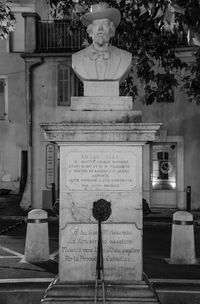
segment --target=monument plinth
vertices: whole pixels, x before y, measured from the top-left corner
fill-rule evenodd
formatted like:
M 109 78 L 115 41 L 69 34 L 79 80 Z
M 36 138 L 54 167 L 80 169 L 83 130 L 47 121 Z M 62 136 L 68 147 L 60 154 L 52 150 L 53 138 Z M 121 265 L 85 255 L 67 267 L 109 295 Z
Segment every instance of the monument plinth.
M 105 299 L 113 303 L 138 303 L 138 298 L 141 303 L 157 303 L 153 293 L 143 281 L 142 270 L 142 156 L 143 145 L 147 142 L 154 140 L 156 131 L 160 128 L 160 124 L 142 123 L 141 112 L 132 111 L 132 97 L 119 96 L 119 82 L 130 68 L 132 59 L 130 53 L 112 46 L 108 43 L 120 21 L 120 12 L 104 3 L 100 3 L 92 6 L 91 12 L 83 16 L 83 23 L 88 25 L 87 31 L 93 40 L 93 45 L 72 55 L 72 65 L 74 70 L 84 83 L 84 97 L 72 97 L 70 111 L 66 111 L 66 120 L 61 123 L 42 124 L 46 140 L 56 142 L 60 148 L 60 212 L 59 219 L 60 223 L 59 250 L 59 277 L 48 289 L 43 301 L 45 304 L 56 303 L 69 303 L 94 302 L 97 255 L 98 231 L 98 224 L 93 215 L 93 202 L 105 201 L 110 203 L 112 212 L 108 219 L 101 224 L 105 289 Z
M 142 260 L 142 148 L 145 143 L 155 139 L 155 134 L 161 124 L 130 123 L 128 122 L 99 124 L 88 121 L 83 123 L 70 123 L 66 122 L 42 125 L 47 140 L 56 142 L 60 147 L 60 220 L 59 259 L 59 278 L 47 293 L 44 303 L 52 303 L 49 299 L 54 299 L 58 304 L 64 296 L 66 303 L 70 303 L 70 294 L 75 288 L 78 292 L 77 301 L 81 302 L 86 296 L 88 303 L 93 302 L 96 267 L 97 243 L 98 236 L 97 232 L 98 226 L 92 214 L 93 202 L 103 199 L 111 203 L 112 213 L 108 220 L 102 224 L 102 233 L 106 298 L 110 298 L 114 304 L 116 296 L 123 303 L 123 297 L 129 297 L 134 304 L 134 296 L 155 298 L 153 294 L 142 280 L 143 265 Z M 85 111 L 73 111 L 84 116 Z M 132 114 L 127 110 L 127 122 Z M 120 287 L 121 295 L 117 292 Z
M 60 279 L 68 281 L 84 280 L 94 281 L 95 277 L 97 237 L 97 227 L 96 222 L 92 215 L 92 210 L 93 202 L 99 199 L 104 199 L 110 202 L 112 207 L 112 214 L 102 228 L 104 251 L 105 279 L 118 281 L 121 280 L 140 280 L 142 275 L 141 246 L 142 217 L 141 176 L 142 171 L 140 158 L 142 154 L 141 147 L 135 146 L 135 147 L 111 144 L 89 143 L 91 144 L 70 145 L 60 146 L 60 152 L 61 166 L 61 176 L 60 174 L 61 186 L 60 206 L 61 252 Z

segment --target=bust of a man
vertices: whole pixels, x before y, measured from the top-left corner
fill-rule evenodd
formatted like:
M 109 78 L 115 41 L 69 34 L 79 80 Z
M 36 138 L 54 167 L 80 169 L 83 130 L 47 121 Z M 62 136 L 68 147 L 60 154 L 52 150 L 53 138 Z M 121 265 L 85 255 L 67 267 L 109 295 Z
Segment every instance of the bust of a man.
M 123 78 L 131 66 L 132 62 L 132 57 L 131 53 L 113 46 L 109 42 L 111 37 L 115 36 L 115 29 L 119 24 L 121 19 L 121 15 L 119 10 L 115 8 L 111 8 L 107 3 L 103 2 L 104 3 L 100 3 L 92 5 L 90 12 L 82 16 L 81 20 L 84 25 L 87 26 L 87 31 L 90 37 L 92 37 L 93 43 L 88 47 L 72 55 L 72 67 L 75 72 L 79 78 L 83 81 L 88 80 L 119 80 Z

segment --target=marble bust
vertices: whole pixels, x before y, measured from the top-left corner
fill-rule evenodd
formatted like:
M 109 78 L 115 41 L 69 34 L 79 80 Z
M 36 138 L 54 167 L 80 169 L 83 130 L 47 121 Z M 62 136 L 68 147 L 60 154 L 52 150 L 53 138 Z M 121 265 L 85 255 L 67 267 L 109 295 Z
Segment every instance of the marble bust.
M 90 46 L 72 55 L 72 67 L 76 74 L 82 81 L 93 80 L 114 80 L 121 81 L 130 68 L 132 63 L 132 54 L 116 47 L 110 44 L 110 38 L 114 36 L 116 27 L 120 24 L 121 16 L 119 9 L 109 7 L 108 3 L 102 2 L 91 6 L 91 11 L 82 16 L 81 21 L 87 27 L 87 31 L 93 42 Z

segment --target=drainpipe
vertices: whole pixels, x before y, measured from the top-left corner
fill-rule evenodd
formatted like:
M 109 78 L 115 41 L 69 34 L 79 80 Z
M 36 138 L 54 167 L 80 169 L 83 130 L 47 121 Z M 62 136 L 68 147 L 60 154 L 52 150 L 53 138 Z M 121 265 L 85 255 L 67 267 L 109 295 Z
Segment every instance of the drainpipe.
M 33 69 L 38 66 L 42 65 L 44 62 L 44 58 L 33 58 L 33 57 L 29 59 L 25 59 L 26 63 L 25 72 L 25 79 L 26 101 L 26 118 L 27 140 L 28 160 L 27 179 L 26 184 L 20 206 L 23 209 L 27 209 L 31 208 L 33 195 L 32 174 L 33 159 L 32 148 L 32 135 L 33 111 Z M 23 54 L 22 57 L 26 57 Z
M 25 61 L 25 75 L 26 113 L 26 119 L 27 139 L 28 161 L 27 180 L 20 206 L 22 209 L 26 209 L 31 208 L 33 195 L 32 178 L 32 167 L 33 163 L 32 146 L 32 134 L 33 112 L 33 69 L 40 65 L 44 63 L 44 58 L 36 56 L 35 53 L 37 49 L 37 24 L 41 17 L 37 13 L 33 12 L 26 12 L 21 14 L 25 20 L 25 51 L 21 56 Z

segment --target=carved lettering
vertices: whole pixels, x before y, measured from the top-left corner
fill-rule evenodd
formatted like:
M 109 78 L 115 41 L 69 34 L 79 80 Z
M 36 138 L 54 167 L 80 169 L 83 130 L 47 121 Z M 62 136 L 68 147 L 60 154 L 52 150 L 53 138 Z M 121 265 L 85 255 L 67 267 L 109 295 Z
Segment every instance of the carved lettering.
M 117 151 L 107 152 L 103 151 L 99 152 L 95 151 L 85 152 L 76 152 L 71 152 L 67 155 L 66 164 L 66 181 L 67 187 L 71 190 L 115 190 L 132 190 L 135 185 L 134 158 L 134 154 L 129 152 L 123 152 Z
M 103 249 L 104 261 L 105 273 L 109 276 L 120 269 L 124 272 L 133 273 L 134 265 L 140 260 L 141 254 L 141 248 L 137 246 L 136 237 L 137 239 L 137 233 L 123 225 L 117 226 L 112 228 L 110 225 L 103 225 Z M 73 268 L 76 263 L 78 268 L 81 263 L 86 263 L 90 266 L 92 262 L 95 266 L 97 254 L 97 240 L 98 236 L 96 227 L 94 226 L 95 229 L 90 228 L 89 229 L 90 225 L 82 225 L 81 229 L 72 231 L 70 231 L 69 244 L 71 245 L 61 247 L 61 256 L 64 255 L 63 263 L 67 263 L 65 267 Z M 94 272 L 91 276 L 95 276 Z

